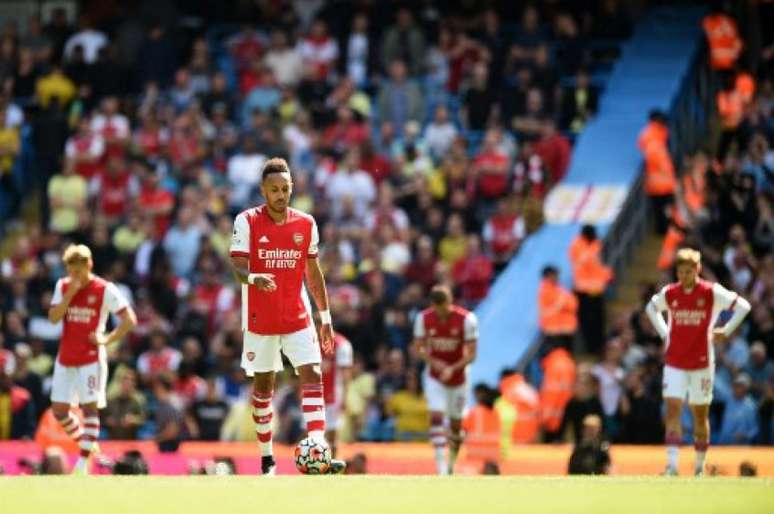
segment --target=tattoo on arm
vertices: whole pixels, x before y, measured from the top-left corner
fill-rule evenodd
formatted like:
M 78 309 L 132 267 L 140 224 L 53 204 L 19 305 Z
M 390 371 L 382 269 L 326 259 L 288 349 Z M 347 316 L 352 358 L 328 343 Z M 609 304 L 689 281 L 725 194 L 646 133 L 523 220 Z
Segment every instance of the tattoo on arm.
M 249 268 L 249 263 L 247 257 L 231 257 L 232 270 L 237 281 L 242 284 L 248 284 Z

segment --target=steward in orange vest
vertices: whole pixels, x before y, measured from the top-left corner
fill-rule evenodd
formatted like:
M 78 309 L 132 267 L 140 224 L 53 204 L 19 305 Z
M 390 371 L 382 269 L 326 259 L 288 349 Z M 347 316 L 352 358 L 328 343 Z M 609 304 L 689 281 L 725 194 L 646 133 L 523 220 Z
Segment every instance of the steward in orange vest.
M 462 426 L 465 433 L 466 462 L 476 463 L 478 468 L 482 468 L 484 463 L 489 462 L 499 463 L 502 456 L 500 441 L 501 429 L 500 417 L 494 407 L 495 392 L 484 384 L 477 384 L 474 389 L 474 393 L 476 400 L 476 406 L 469 410 L 462 422 Z
M 665 233 L 668 222 L 665 211 L 669 204 L 673 203 L 677 184 L 674 166 L 668 147 L 669 132 L 667 115 L 657 109 L 649 113 L 649 122 L 640 133 L 638 140 L 638 146 L 643 155 L 645 172 L 644 188 L 646 193 L 651 200 L 655 213 L 657 231 L 661 234 Z
M 708 41 L 710 53 L 710 65 L 713 70 L 728 70 L 732 68 L 736 62 L 744 45 L 739 35 L 736 23 L 734 19 L 720 10 L 717 10 L 706 15 L 703 21 L 703 28 Z
M 536 442 L 539 431 L 539 395 L 536 389 L 526 381 L 523 375 L 510 370 L 509 372 L 504 372 L 505 376 L 501 380 L 499 386 L 501 395 L 514 409 L 516 413 L 516 418 L 511 430 L 510 438 L 512 443 L 519 444 L 527 444 Z
M 576 366 L 574 360 L 568 351 L 562 348 L 557 348 L 549 353 L 542 361 L 544 376 L 540 392 L 540 415 L 541 425 L 544 430 L 546 441 L 554 441 L 561 437 L 560 431 L 565 408 L 572 396 L 576 377 Z
M 542 272 L 542 280 L 540 284 L 538 293 L 539 325 L 544 336 L 546 348 L 560 346 L 571 348 L 573 339 L 578 327 L 577 311 L 578 307 L 578 301 L 573 293 L 560 286 L 558 282 L 558 270 L 552 266 L 546 266 Z
M 604 340 L 605 309 L 604 300 L 604 293 L 613 276 L 613 271 L 602 262 L 602 243 L 597 237 L 595 228 L 591 225 L 584 225 L 580 233 L 571 244 L 569 251 L 569 257 L 573 270 L 573 288 L 579 302 L 579 309 L 578 314 L 581 332 L 587 351 L 597 353 L 602 347 Z

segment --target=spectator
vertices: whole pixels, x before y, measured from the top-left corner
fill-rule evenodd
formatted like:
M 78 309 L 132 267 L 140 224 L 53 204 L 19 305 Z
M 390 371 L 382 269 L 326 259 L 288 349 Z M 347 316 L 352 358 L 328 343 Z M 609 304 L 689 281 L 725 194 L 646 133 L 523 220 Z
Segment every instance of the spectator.
M 593 415 L 601 419 L 604 414 L 602 405 L 599 399 L 599 380 L 587 369 L 581 369 L 576 376 L 576 380 L 572 397 L 565 406 L 561 427 L 559 433 L 560 437 L 566 434 L 568 428 L 572 430 L 571 437 L 574 441 L 576 445 L 580 443 L 583 433 L 583 422 L 588 416 Z
M 164 377 L 157 377 L 154 382 L 153 390 L 156 401 L 154 414 L 156 425 L 156 434 L 155 438 L 159 451 L 165 453 L 172 453 L 177 452 L 180 442 L 184 440 L 187 434 L 183 414 L 176 404 L 176 400 L 172 393 L 172 386 L 170 380 Z
M 344 50 L 343 62 L 345 63 L 347 76 L 359 87 L 363 87 L 367 82 L 373 73 L 375 65 L 375 47 L 372 43 L 369 31 L 369 20 L 367 15 L 363 13 L 357 13 L 353 18 L 351 27 Z
M 35 96 L 38 103 L 44 108 L 53 102 L 57 103 L 63 107 L 69 104 L 76 94 L 76 89 L 75 84 L 64 74 L 60 65 L 54 64 L 48 73 L 39 77 L 35 86 Z
M 429 412 L 427 403 L 422 393 L 416 372 L 407 372 L 404 387 L 393 394 L 387 402 L 386 409 L 388 414 L 394 417 L 395 438 L 402 441 L 426 440 L 429 429 Z
M 145 40 L 139 50 L 137 60 L 138 66 L 136 80 L 143 86 L 149 83 L 154 83 L 163 89 L 171 84 L 177 65 L 177 55 L 173 44 L 163 25 L 159 23 L 155 23 L 149 28 Z
M 159 330 L 151 334 L 149 338 L 149 350 L 141 354 L 137 360 L 137 369 L 143 384 L 147 384 L 158 377 L 164 375 L 177 371 L 179 365 L 182 357 L 179 351 L 168 346 L 168 336 Z
M 328 79 L 335 68 L 336 62 L 339 56 L 339 51 L 338 44 L 335 39 L 328 34 L 328 28 L 326 23 L 322 19 L 318 19 L 313 22 L 309 33 L 302 41 L 300 45 L 300 53 L 305 65 L 313 68 L 318 79 L 324 80 Z
M 519 214 L 512 199 L 500 199 L 497 204 L 497 211 L 488 219 L 484 225 L 482 236 L 488 248 L 487 253 L 492 256 L 495 270 L 499 272 L 505 267 L 518 250 L 521 243 L 526 236 L 526 230 L 523 218 Z
M 498 144 L 498 137 L 496 131 L 490 129 L 486 133 L 481 151 L 475 158 L 473 162 L 473 172 L 477 180 L 478 193 L 487 200 L 497 199 L 505 195 L 509 185 L 509 167 L 510 161 L 509 157 Z
M 472 76 L 469 87 L 462 93 L 462 107 L 460 112 L 460 116 L 463 126 L 468 129 L 478 131 L 485 130 L 496 116 L 498 111 L 497 97 L 493 89 L 489 83 L 488 71 L 485 63 L 479 62 L 473 67 Z
M 81 30 L 72 35 L 67 41 L 64 47 L 64 51 L 65 57 L 70 57 L 77 46 L 82 47 L 86 63 L 91 64 L 96 61 L 99 50 L 109 43 L 107 37 L 104 33 L 93 28 L 93 25 L 87 14 L 82 14 L 80 21 L 80 26 Z
M 598 416 L 590 415 L 583 420 L 583 434 L 581 440 L 575 447 L 569 461 L 568 470 L 568 474 L 574 475 L 581 474 L 594 475 L 609 474 L 611 463 L 609 452 L 609 445 L 602 437 L 602 424 L 601 420 Z
M 624 382 L 625 391 L 621 398 L 618 413 L 620 417 L 620 442 L 628 444 L 663 444 L 664 425 L 661 421 L 661 409 L 658 401 L 647 393 L 645 381 L 645 369 L 637 367 L 632 369 L 627 375 Z
M 755 404 L 748 393 L 751 384 L 750 377 L 741 372 L 733 381 L 733 395 L 724 408 L 723 418 L 718 436 L 718 444 L 750 445 L 758 433 L 758 419 Z
M 677 187 L 674 166 L 668 148 L 669 131 L 666 115 L 660 111 L 654 110 L 649 115 L 649 121 L 638 137 L 638 146 L 642 153 L 645 161 L 645 191 L 650 199 L 656 218 L 656 229 L 659 234 L 666 234 L 668 223 L 669 210 L 674 201 L 674 194 Z
M 562 94 L 562 103 L 560 115 L 560 125 L 562 129 L 578 135 L 590 118 L 595 114 L 598 108 L 598 98 L 599 94 L 597 88 L 591 84 L 591 77 L 586 69 L 580 68 L 576 74 L 574 86 L 564 90 Z
M 271 71 L 277 82 L 280 86 L 295 87 L 301 79 L 303 68 L 303 61 L 302 57 L 297 49 L 289 46 L 286 33 L 282 30 L 277 29 L 272 32 L 271 39 L 271 44 L 264 57 L 264 61 Z
M 172 226 L 165 236 L 164 241 L 164 248 L 169 255 L 173 268 L 174 273 L 179 277 L 189 278 L 194 270 L 195 260 L 200 248 L 202 236 L 202 229 L 194 223 L 194 212 L 191 207 L 182 207 L 177 215 L 177 223 Z
M 553 186 L 562 180 L 565 175 L 570 162 L 571 146 L 570 141 L 562 134 L 558 132 L 556 124 L 553 118 L 549 117 L 545 117 L 542 121 L 540 133 L 540 137 L 534 144 L 535 153 L 541 158 L 548 172 L 548 178 L 549 186 Z
M 460 289 L 459 301 L 468 308 L 472 309 L 485 298 L 489 290 L 489 286 L 493 276 L 493 265 L 491 260 L 482 252 L 480 236 L 472 234 L 467 237 L 465 253 L 464 257 L 456 261 L 452 268 L 451 273 L 455 286 Z
M 54 175 L 49 183 L 48 190 L 48 200 L 51 212 L 50 227 L 52 231 L 62 234 L 68 234 L 74 232 L 78 227 L 78 222 L 81 211 L 86 205 L 88 197 L 88 188 L 86 180 L 81 176 L 75 173 L 75 165 L 73 161 L 67 160 L 61 174 Z
M 613 437 L 617 437 L 619 432 L 616 417 L 623 392 L 623 386 L 624 372 L 621 366 L 622 354 L 621 342 L 615 338 L 606 342 L 603 360 L 592 368 L 592 373 L 599 379 L 600 385 L 599 395 L 603 408 L 606 432 Z
M 423 141 L 427 148 L 431 157 L 436 162 L 440 162 L 449 150 L 458 133 L 457 129 L 453 123 L 449 120 L 449 115 L 448 108 L 444 105 L 438 105 L 435 110 L 433 119 L 426 127 L 423 136 Z
M 12 175 L 15 164 L 20 151 L 20 139 L 18 129 L 14 127 L 9 127 L 6 122 L 6 113 L 0 110 L 0 182 L 11 191 L 16 189 L 12 182 Z
M 140 428 L 146 420 L 146 401 L 142 394 L 137 390 L 136 375 L 132 370 L 127 370 L 121 377 L 118 392 L 109 398 L 107 407 L 103 412 L 103 423 L 107 430 L 110 439 L 121 440 L 136 440 Z
M 379 111 L 383 121 L 389 121 L 396 130 L 398 136 L 402 135 L 403 128 L 408 121 L 423 121 L 425 112 L 423 95 L 417 84 L 408 80 L 406 64 L 400 60 L 394 60 L 389 67 L 389 74 L 390 80 L 384 82 L 380 89 L 377 102 Z
M 423 33 L 415 23 L 411 11 L 407 8 L 402 8 L 397 11 L 395 24 L 387 28 L 381 42 L 381 53 L 382 65 L 385 69 L 394 67 L 394 63 L 399 60 L 405 63 L 409 75 L 414 76 L 420 75 L 424 71 L 425 47 L 425 39 Z
M 572 293 L 560 286 L 558 280 L 559 274 L 558 269 L 552 266 L 546 266 L 541 273 L 542 278 L 538 293 L 539 324 L 544 337 L 546 348 L 560 346 L 568 349 L 572 347 L 572 341 L 577 330 L 578 322 L 577 318 L 578 300 Z
M 750 387 L 749 391 L 754 400 L 758 400 L 761 398 L 766 386 L 774 377 L 774 363 L 767 359 L 767 352 L 766 347 L 762 341 L 756 341 L 750 346 L 749 355 L 749 363 L 744 369 L 745 374 L 750 378 Z
M 206 391 L 205 396 L 201 399 L 194 401 L 189 408 L 187 419 L 189 428 L 192 438 L 208 441 L 216 441 L 221 439 L 221 429 L 229 412 L 229 406 L 227 402 L 223 400 L 217 389 L 214 377 L 208 377 L 206 381 Z

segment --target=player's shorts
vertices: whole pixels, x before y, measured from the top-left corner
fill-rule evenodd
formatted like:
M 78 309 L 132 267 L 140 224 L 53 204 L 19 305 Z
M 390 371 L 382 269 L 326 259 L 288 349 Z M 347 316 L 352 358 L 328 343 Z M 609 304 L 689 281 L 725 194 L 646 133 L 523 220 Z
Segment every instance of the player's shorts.
M 687 395 L 689 405 L 709 405 L 712 401 L 713 396 L 714 374 L 714 366 L 696 370 L 684 370 L 665 365 L 663 372 L 663 397 L 668 398 L 675 398 L 685 401 Z
M 96 403 L 98 408 L 103 409 L 106 405 L 106 390 L 108 374 L 107 360 L 103 359 L 93 363 L 81 366 L 65 366 L 56 361 L 55 363 L 51 389 L 51 402 L 68 403 L 72 405 Z
M 309 364 L 321 364 L 321 354 L 316 332 L 314 326 L 310 326 L 291 334 L 275 335 L 259 335 L 245 330 L 244 334 L 241 367 L 245 370 L 246 374 L 251 377 L 256 373 L 275 371 L 281 371 L 283 367 L 281 354 L 285 355 L 289 360 L 294 368 Z
M 340 417 L 342 410 L 341 406 L 338 402 L 333 404 L 326 404 L 325 408 L 325 412 L 326 430 L 334 431 L 338 430 Z
M 442 412 L 452 419 L 462 419 L 467 399 L 467 390 L 465 382 L 458 386 L 447 386 L 432 377 L 426 372 L 424 375 L 424 388 L 429 410 L 432 412 Z

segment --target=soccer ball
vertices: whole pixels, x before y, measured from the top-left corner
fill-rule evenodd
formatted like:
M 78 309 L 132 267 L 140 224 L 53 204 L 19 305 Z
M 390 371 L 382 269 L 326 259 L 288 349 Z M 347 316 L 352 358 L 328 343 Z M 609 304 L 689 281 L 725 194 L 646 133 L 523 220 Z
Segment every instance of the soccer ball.
M 330 467 L 331 457 L 331 451 L 329 446 L 323 441 L 319 441 L 308 437 L 301 440 L 296 446 L 294 455 L 296 467 L 301 474 L 325 474 Z

